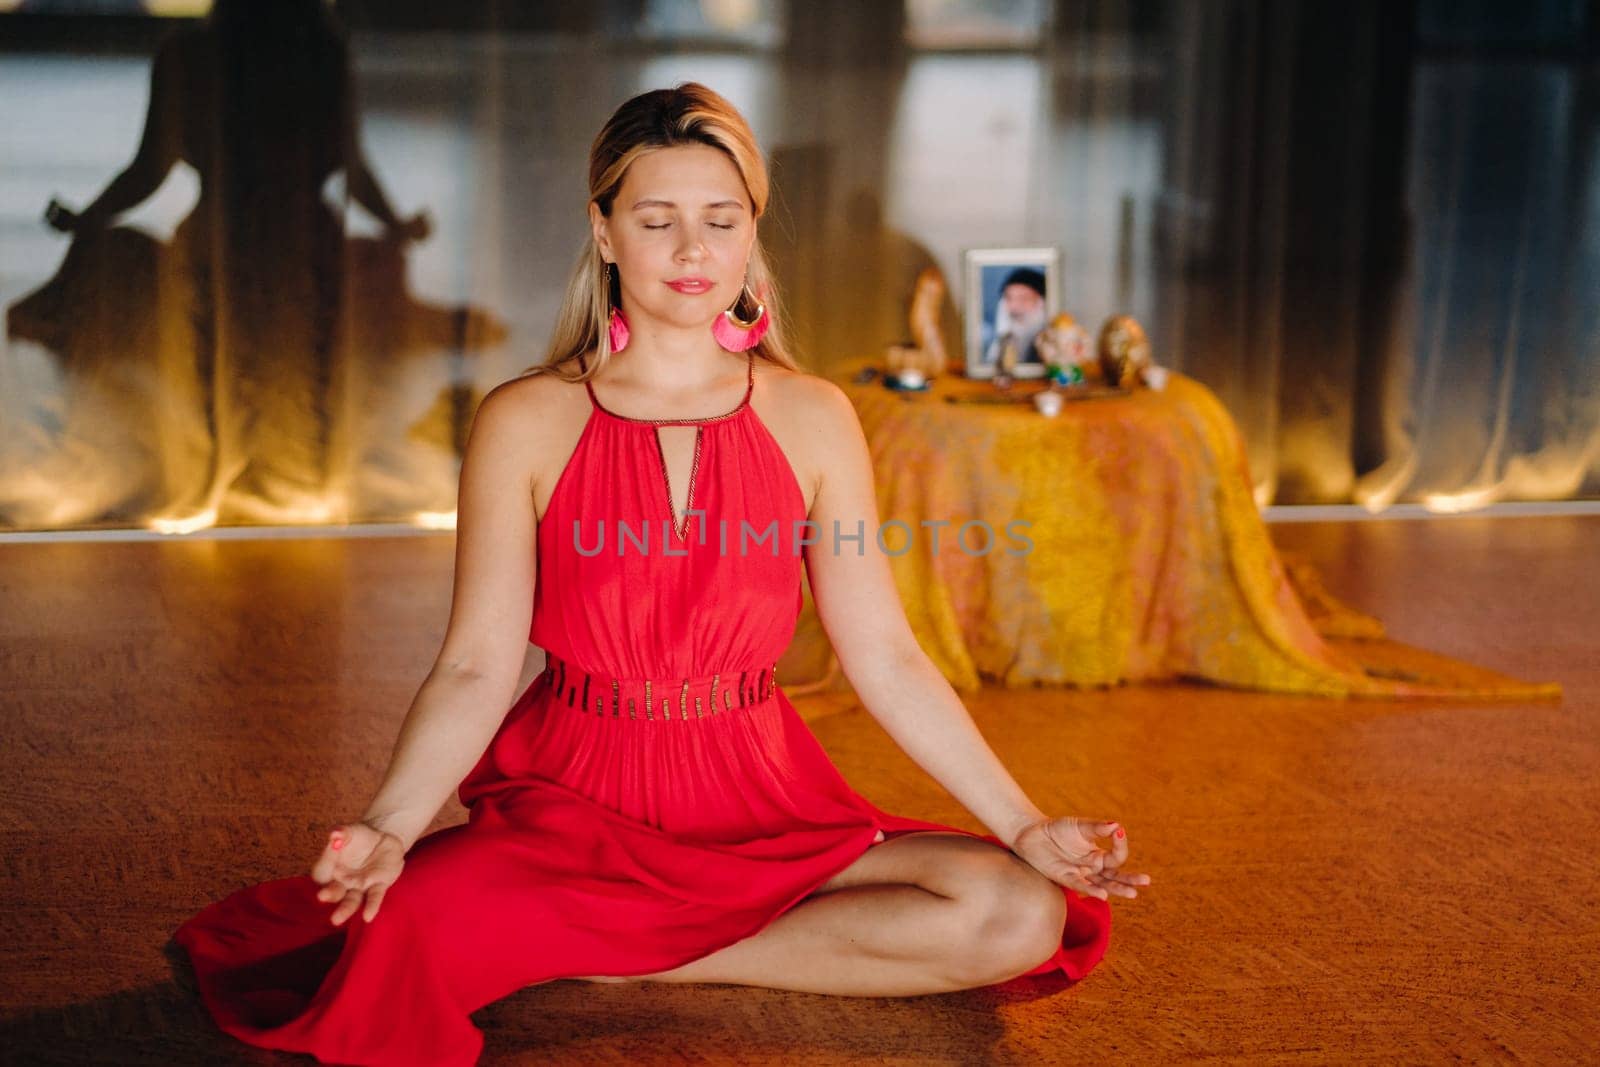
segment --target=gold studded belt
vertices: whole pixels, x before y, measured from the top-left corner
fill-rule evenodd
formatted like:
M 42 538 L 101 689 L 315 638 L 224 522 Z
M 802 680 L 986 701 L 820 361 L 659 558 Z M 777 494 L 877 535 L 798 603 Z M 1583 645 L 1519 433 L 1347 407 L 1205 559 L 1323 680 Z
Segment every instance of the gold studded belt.
M 600 673 L 590 673 L 547 652 L 546 675 L 557 703 L 573 709 L 608 717 L 664 721 L 704 717 L 763 704 L 772 699 L 776 686 L 776 665 L 741 671 L 725 671 L 697 677 L 653 679 L 622 678 Z

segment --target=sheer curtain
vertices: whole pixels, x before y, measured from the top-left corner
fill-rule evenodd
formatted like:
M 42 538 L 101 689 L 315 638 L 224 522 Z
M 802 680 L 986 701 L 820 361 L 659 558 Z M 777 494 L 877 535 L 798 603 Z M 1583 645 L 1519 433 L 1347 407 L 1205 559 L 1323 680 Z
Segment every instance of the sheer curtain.
M 1111 314 L 1132 313 L 1148 327 L 1158 361 L 1202 380 L 1220 395 L 1244 432 L 1260 503 L 1419 502 L 1450 511 L 1502 500 L 1593 497 L 1600 488 L 1594 6 L 1535 0 L 1508 20 L 1486 4 L 1210 0 L 1206 4 L 1054 0 L 620 0 L 566 4 L 378 2 L 217 5 L 208 20 L 104 19 L 99 5 L 60 0 L 0 14 L 0 293 L 8 323 L 0 359 L 0 529 L 379 521 L 448 526 L 464 432 L 483 393 L 538 359 L 585 228 L 583 176 L 588 144 L 611 110 L 631 93 L 694 78 L 743 109 L 770 155 L 776 198 L 762 228 L 801 355 L 816 372 L 908 339 L 907 308 L 918 272 L 937 267 L 950 287 L 940 320 L 949 352 L 962 352 L 962 253 L 981 247 L 1050 245 L 1062 250 L 1062 306 L 1093 331 Z M 120 211 L 74 226 L 97 203 Z

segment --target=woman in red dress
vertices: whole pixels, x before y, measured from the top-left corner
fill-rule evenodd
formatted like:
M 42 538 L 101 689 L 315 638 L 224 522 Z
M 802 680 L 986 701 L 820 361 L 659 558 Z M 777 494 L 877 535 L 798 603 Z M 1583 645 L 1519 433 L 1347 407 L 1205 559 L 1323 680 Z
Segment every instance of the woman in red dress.
M 971 988 L 1056 970 L 1079 979 L 1104 955 L 1111 896 L 1133 897 L 1150 879 L 1124 870 L 1128 838 L 1115 821 L 1044 815 L 1008 774 L 911 632 L 881 552 L 869 452 L 853 408 L 837 386 L 800 371 L 782 341 L 755 227 L 768 201 L 768 175 L 748 124 L 722 97 L 693 82 L 629 99 L 607 122 L 590 152 L 590 227 L 545 364 L 492 390 L 477 412 L 460 477 L 454 598 L 443 645 L 403 724 L 388 771 L 362 818 L 335 827 L 310 874 L 252 886 L 210 906 L 179 928 L 206 1004 L 224 1030 L 254 1044 L 356 1064 L 472 1064 L 484 1040 L 468 1014 L 525 986 L 555 979 L 735 983 L 841 995 L 906 996 Z M 878 810 L 843 780 L 773 677 L 802 607 L 802 559 L 821 621 L 858 696 L 896 742 L 993 832 L 980 834 Z M 470 811 L 468 822 L 421 836 L 453 790 Z M 545 651 L 544 665 L 525 689 L 519 671 L 529 644 Z

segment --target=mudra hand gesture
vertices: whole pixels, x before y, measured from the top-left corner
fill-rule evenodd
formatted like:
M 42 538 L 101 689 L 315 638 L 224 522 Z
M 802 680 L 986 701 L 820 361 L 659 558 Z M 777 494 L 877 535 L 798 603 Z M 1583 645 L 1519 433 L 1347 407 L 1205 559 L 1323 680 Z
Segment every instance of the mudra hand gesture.
M 321 886 L 316 895 L 319 900 L 340 903 L 329 918 L 334 925 L 339 925 L 364 906 L 363 918 L 370 922 L 375 918 L 386 890 L 398 877 L 404 865 L 404 844 L 398 837 L 361 821 L 336 827 L 330 834 L 328 844 L 312 869 L 311 875 Z
M 1112 894 L 1129 898 L 1137 897 L 1136 887 L 1150 884 L 1150 876 L 1125 872 L 1121 868 L 1128 855 L 1127 833 L 1118 822 L 1071 817 L 1041 819 L 1025 827 L 1017 836 L 1011 850 L 1055 882 L 1085 895 L 1106 899 Z M 1098 845 L 1096 838 L 1109 838 L 1112 843 L 1110 852 Z

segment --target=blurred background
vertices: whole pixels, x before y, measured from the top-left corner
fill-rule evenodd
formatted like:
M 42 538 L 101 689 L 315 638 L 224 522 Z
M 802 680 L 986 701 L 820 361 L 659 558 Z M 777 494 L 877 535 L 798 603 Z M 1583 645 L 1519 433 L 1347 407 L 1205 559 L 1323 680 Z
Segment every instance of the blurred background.
M 950 352 L 961 353 L 962 252 L 976 247 L 1053 246 L 1061 251 L 1061 306 L 1094 331 L 1108 315 L 1131 313 L 1147 327 L 1157 362 L 1197 378 L 1218 393 L 1245 435 L 1258 504 L 1420 504 L 1437 511 L 1600 496 L 1600 4 L 1570 0 L 1194 0 L 590 0 L 440 4 L 431 0 L 0 0 L 0 530 L 379 522 L 450 526 L 461 444 L 481 395 L 540 359 L 584 232 L 586 152 L 603 121 L 629 95 L 694 79 L 724 94 L 748 117 L 772 163 L 776 198 L 763 223 L 791 336 L 813 372 L 908 341 L 907 309 L 919 270 L 935 265 L 951 286 L 943 321 Z

